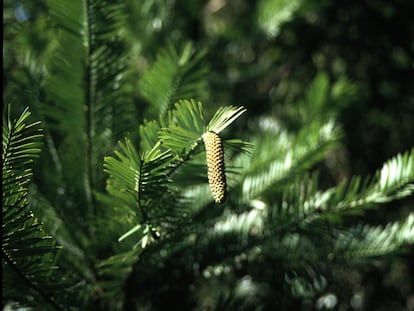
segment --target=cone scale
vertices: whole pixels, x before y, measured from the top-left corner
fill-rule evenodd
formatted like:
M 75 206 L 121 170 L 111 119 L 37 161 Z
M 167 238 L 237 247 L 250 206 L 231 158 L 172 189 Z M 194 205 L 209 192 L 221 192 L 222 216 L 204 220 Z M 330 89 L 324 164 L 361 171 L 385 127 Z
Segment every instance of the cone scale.
M 213 131 L 209 131 L 204 133 L 202 137 L 205 145 L 206 150 L 206 154 L 208 173 L 208 179 L 211 192 L 215 202 L 218 203 L 223 203 L 226 198 L 226 178 L 225 173 L 224 154 L 224 150 L 222 142 L 220 137 Z

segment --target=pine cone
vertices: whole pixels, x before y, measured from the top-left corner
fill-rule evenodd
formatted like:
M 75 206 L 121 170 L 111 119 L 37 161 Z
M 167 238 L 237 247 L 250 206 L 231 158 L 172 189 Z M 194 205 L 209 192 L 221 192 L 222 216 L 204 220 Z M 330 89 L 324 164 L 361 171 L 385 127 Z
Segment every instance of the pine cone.
M 203 134 L 203 138 L 206 150 L 206 154 L 208 171 L 208 178 L 211 191 L 214 199 L 216 203 L 223 203 L 226 198 L 226 179 L 225 172 L 224 155 L 224 151 L 221 139 L 217 134 L 212 131 L 210 131 Z

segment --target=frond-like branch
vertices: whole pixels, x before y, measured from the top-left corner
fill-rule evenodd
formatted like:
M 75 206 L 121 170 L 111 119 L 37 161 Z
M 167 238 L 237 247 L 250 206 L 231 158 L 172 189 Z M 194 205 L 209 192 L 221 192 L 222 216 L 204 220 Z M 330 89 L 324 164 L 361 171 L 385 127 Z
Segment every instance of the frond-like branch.
M 207 230 L 207 233 L 199 237 L 199 241 L 197 241 L 195 253 L 199 254 L 201 262 L 205 258 L 209 258 L 209 262 L 203 264 L 208 265 L 219 263 L 228 259 L 234 259 L 243 252 L 247 252 L 260 243 L 259 241 L 263 238 L 264 222 L 265 212 L 258 209 L 254 209 L 240 214 L 234 214 L 226 215 L 223 219 L 219 219 L 212 227 Z
M 110 176 L 107 183 L 107 191 L 132 207 L 138 207 L 137 211 L 140 216 L 139 223 L 143 221 L 142 217 L 146 217 L 142 213 L 145 209 L 144 205 L 150 206 L 151 198 L 159 198 L 164 194 L 168 193 L 168 179 L 183 164 L 187 162 L 198 152 L 202 137 L 206 129 L 202 109 L 202 104 L 193 100 L 184 100 L 177 103 L 174 110 L 169 112 L 165 126 L 161 127 L 155 122 L 148 122 L 140 128 L 141 140 L 141 145 L 145 150 L 140 157 L 132 143 L 128 140 L 119 144 L 121 150 L 115 152 L 115 157 L 106 157 L 104 166 L 105 170 Z M 228 126 L 241 114 L 239 109 L 230 106 L 225 113 L 221 113 L 215 124 L 221 124 L 221 127 Z M 159 140 L 155 140 L 158 131 Z M 150 144 L 153 144 L 149 150 Z
M 410 213 L 406 219 L 402 222 L 398 222 L 387 224 L 385 227 L 381 226 L 374 227 L 365 225 L 366 226 L 359 226 L 349 231 L 341 232 L 336 239 L 335 247 L 333 252 L 336 257 L 345 259 L 346 260 L 352 259 L 357 260 L 363 258 L 381 256 L 391 253 L 401 248 L 403 245 L 414 244 L 414 214 Z
M 337 186 L 324 191 L 317 191 L 315 179 L 311 180 L 307 180 L 303 179 L 298 182 L 294 183 L 284 191 L 283 201 L 280 205 L 270 208 L 271 214 L 275 223 L 281 221 L 287 225 L 285 222 L 289 220 L 290 224 L 300 225 L 304 228 L 313 228 L 316 222 L 320 222 L 321 218 L 336 218 L 350 214 L 359 213 L 365 209 L 371 208 L 396 199 L 410 196 L 414 191 L 413 180 L 414 182 L 414 153 L 412 149 L 411 151 L 395 157 L 384 164 L 383 168 L 376 173 L 377 179 L 367 178 L 355 177 L 350 180 L 345 180 Z
M 166 151 L 161 151 L 159 145 L 155 145 L 153 149 L 139 156 L 135 148 L 132 144 L 130 140 L 126 139 L 124 143 L 120 141 L 119 145 L 121 149 L 120 151 L 115 151 L 115 157 L 106 157 L 104 160 L 104 169 L 110 176 L 107 182 L 107 191 L 112 195 L 123 201 L 137 213 L 138 223 L 142 223 L 149 224 L 150 221 L 147 209 L 151 207 L 153 202 L 163 196 L 168 194 L 166 173 L 172 157 L 170 152 Z
M 204 121 L 202 104 L 193 100 L 181 100 L 176 103 L 173 110 L 169 111 L 159 123 L 155 121 L 145 123 L 140 129 L 140 143 L 142 150 L 138 152 L 129 139 L 119 143 L 120 150 L 115 152 L 114 156 L 107 156 L 104 161 L 104 171 L 110 175 L 107 181 L 107 190 L 110 195 L 120 200 L 120 204 L 127 204 L 136 215 L 135 225 L 118 238 L 121 243 L 127 240 L 135 239 L 134 252 L 138 252 L 160 238 L 163 241 L 192 225 L 189 219 L 192 208 L 191 204 L 184 204 L 178 194 L 179 183 L 172 184 L 170 179 L 180 175 L 179 171 L 186 167 L 191 169 L 185 171 L 186 183 L 194 178 L 200 178 L 200 174 L 205 173 L 205 163 L 201 165 L 189 162 L 203 150 L 199 147 L 206 129 Z M 125 281 L 126 277 L 135 261 L 124 261 L 124 257 L 129 258 L 129 253 L 122 254 L 116 255 L 101 263 L 98 267 L 102 278 L 106 278 L 104 287 L 110 291 L 109 296 L 119 294 L 119 288 Z M 223 129 L 228 126 L 240 115 L 241 108 L 229 107 L 222 112 L 215 122 Z M 113 270 L 120 266 L 124 274 L 109 275 Z M 233 146 L 245 146 L 246 144 L 236 142 Z
M 201 136 L 205 131 L 204 116 L 203 118 L 202 106 L 201 102 L 197 102 L 193 100 L 182 100 L 175 104 L 174 109 L 169 112 L 167 126 L 162 128 L 159 134 L 159 138 L 163 145 L 178 154 L 194 149 L 196 145 L 200 143 Z
M 133 268 L 133 266 L 138 259 L 139 255 L 143 248 L 137 248 L 129 251 L 114 255 L 106 259 L 101 261 L 96 265 L 99 272 L 99 285 L 103 290 L 102 297 L 106 302 L 106 307 L 111 310 L 122 310 L 124 291 L 124 283 L 130 274 Z
M 218 134 L 226 128 L 244 113 L 246 112 L 246 108 L 242 107 L 227 106 L 225 107 L 219 108 L 210 121 L 207 127 L 208 130 L 214 132 Z
M 153 117 L 159 115 L 163 116 L 171 106 L 174 103 L 181 99 L 187 99 L 194 98 L 199 100 L 206 97 L 206 76 L 208 69 L 202 62 L 205 52 L 203 51 L 195 53 L 191 44 L 187 44 L 180 53 L 170 44 L 165 48 L 160 51 L 153 66 L 144 74 L 139 84 L 140 92 L 151 105 L 148 116 Z
M 51 139 L 57 139 L 54 143 L 58 151 L 55 158 L 62 168 L 61 180 L 65 182 L 66 189 L 71 189 L 78 200 L 83 200 L 87 213 L 86 218 L 83 209 L 82 214 L 86 221 L 96 216 L 95 201 L 93 195 L 93 190 L 101 190 L 104 186 L 104 174 L 100 168 L 104 156 L 112 151 L 117 142 L 131 127 L 134 121 L 134 107 L 125 87 L 129 74 L 126 42 L 123 37 L 122 27 L 126 27 L 123 1 L 83 0 L 57 0 L 47 2 L 56 29 L 57 47 L 53 52 L 48 70 L 50 74 L 46 87 L 47 100 L 43 110 L 48 128 L 53 129 L 55 134 Z M 77 211 L 73 212 L 66 217 L 75 217 Z
M 272 37 L 276 36 L 279 32 L 282 25 L 292 19 L 295 12 L 300 8 L 302 1 L 300 0 L 288 1 L 266 0 L 262 0 L 258 2 L 257 17 L 257 21 L 259 25 L 268 36 Z
M 336 187 L 330 189 L 324 192 L 317 193 L 309 202 L 309 206 L 315 207 L 321 210 L 328 210 L 338 212 L 352 212 L 353 209 L 363 209 L 393 200 L 411 195 L 414 191 L 414 148 L 410 151 L 396 156 L 384 164 L 383 168 L 376 173 L 376 178 L 370 183 L 370 178 L 364 180 L 369 182 L 363 182 L 360 177 L 355 177 L 349 181 L 344 181 Z
M 31 305 L 42 300 L 50 309 L 61 310 L 65 308 L 59 304 L 59 298 L 66 296 L 61 277 L 54 263 L 57 248 L 53 240 L 45 232 L 42 225 L 29 209 L 28 194 L 28 188 L 32 175 L 31 162 L 39 155 L 43 137 L 38 122 L 32 123 L 27 123 L 30 113 L 26 108 L 17 120 L 11 120 L 9 115 L 3 122 L 2 184 L 3 188 L 2 199 L 2 247 L 3 281 L 5 282 L 3 299 L 16 299 L 23 304 Z M 58 291 L 60 296 L 55 296 Z
M 161 128 L 160 135 L 160 140 L 163 146 L 167 147 L 175 153 L 177 159 L 169 175 L 172 175 L 182 164 L 186 163 L 203 150 L 199 147 L 202 144 L 204 132 L 216 130 L 220 132 L 229 126 L 246 111 L 243 107 L 239 107 L 227 106 L 219 109 L 206 127 L 202 112 L 202 104 L 193 100 L 184 100 L 179 102 L 175 105 L 175 109 L 168 114 L 168 119 L 167 126 Z M 235 150 L 240 151 L 244 151 L 248 149 L 249 144 L 241 140 L 233 140 L 228 144 L 226 140 L 223 142 L 224 146 L 230 146 Z
M 341 134 L 331 121 L 320 126 L 319 122 L 306 127 L 295 138 L 283 131 L 275 137 L 273 135 L 265 138 L 260 138 L 256 145 L 257 155 L 253 151 L 251 164 L 243 180 L 242 191 L 243 200 L 246 201 L 257 198 L 271 189 L 274 190 L 283 185 L 289 180 L 293 180 L 297 176 L 307 171 L 320 160 L 324 158 L 328 151 L 332 150 L 338 143 Z M 238 165 L 244 165 L 243 163 Z

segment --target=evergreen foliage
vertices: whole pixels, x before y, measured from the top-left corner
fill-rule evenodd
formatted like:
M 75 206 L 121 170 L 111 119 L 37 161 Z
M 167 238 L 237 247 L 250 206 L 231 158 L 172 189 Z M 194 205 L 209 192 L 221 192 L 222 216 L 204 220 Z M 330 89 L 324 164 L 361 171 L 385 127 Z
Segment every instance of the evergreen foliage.
M 3 121 L 2 179 L 2 249 L 3 283 L 3 295 L 23 306 L 29 306 L 43 304 L 45 309 L 59 309 L 68 307 L 70 303 L 69 297 L 65 295 L 65 286 L 69 284 L 69 280 L 63 278 L 55 264 L 57 247 L 52 237 L 46 233 L 44 228 L 38 218 L 31 211 L 28 196 L 28 187 L 32 178 L 32 170 L 31 165 L 34 159 L 38 157 L 41 150 L 42 131 L 40 127 L 40 122 L 28 123 L 30 112 L 26 108 L 18 119 L 11 119 L 10 110 L 6 111 L 6 115 Z
M 177 30 L 181 22 L 173 23 L 171 1 L 159 5 L 149 0 L 136 5 L 132 1 L 84 0 L 51 0 L 38 12 L 47 14 L 51 28 L 44 35 L 44 55 L 35 50 L 35 44 L 23 43 L 14 34 L 29 35 L 31 30 L 15 27 L 7 31 L 6 73 L 4 99 L 13 104 L 3 112 L 2 197 L 2 224 L 3 310 L 14 310 L 28 306 L 33 310 L 261 310 L 323 309 L 327 295 L 346 301 L 346 274 L 354 268 L 366 269 L 378 261 L 406 255 L 414 243 L 414 212 L 402 212 L 392 219 L 367 221 L 369 213 L 397 207 L 414 193 L 414 148 L 398 152 L 373 173 L 362 176 L 346 173 L 342 165 L 329 163 L 342 151 L 348 134 L 341 123 L 342 112 L 361 90 L 343 75 L 337 81 L 326 71 L 319 68 L 304 88 L 290 80 L 269 92 L 269 103 L 279 98 L 285 86 L 286 103 L 264 112 L 262 106 L 243 102 L 243 91 L 231 105 L 220 88 L 233 88 L 232 79 L 250 81 L 262 75 L 269 80 L 267 59 L 279 53 L 271 49 L 263 54 L 263 62 L 239 75 L 237 65 L 222 86 L 215 85 L 222 77 L 215 77 L 214 48 L 238 36 L 239 28 L 220 35 L 220 21 L 210 20 L 205 30 L 211 38 L 203 45 L 196 42 L 197 34 L 193 37 Z M 286 24 L 310 11 L 325 10 L 326 4 L 261 0 L 252 14 L 256 35 L 265 40 L 277 40 Z M 202 137 L 211 131 L 220 136 L 224 153 L 220 152 L 220 167 L 225 167 L 226 201 L 217 204 L 209 189 L 207 160 Z M 142 27 L 141 38 L 132 37 L 133 25 Z M 11 21 L 12 4 L 6 1 L 6 17 Z M 139 22 L 130 20 L 129 10 L 142 18 Z M 163 23 L 171 26 L 170 32 L 158 31 Z M 10 48 L 20 44 L 27 48 L 24 52 Z M 194 3 L 191 10 L 202 11 L 200 3 Z M 215 10 L 209 1 L 204 14 Z M 271 14 L 277 7 L 279 14 Z

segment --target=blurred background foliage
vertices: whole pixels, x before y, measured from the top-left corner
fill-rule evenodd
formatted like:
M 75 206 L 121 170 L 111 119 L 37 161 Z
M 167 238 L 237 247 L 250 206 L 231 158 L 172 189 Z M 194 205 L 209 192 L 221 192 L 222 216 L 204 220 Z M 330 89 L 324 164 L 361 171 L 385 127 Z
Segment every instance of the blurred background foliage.
M 93 188 L 103 192 L 105 182 L 102 167 L 103 157 L 111 152 L 119 139 L 129 135 L 132 140 L 138 141 L 137 126 L 158 115 L 150 101 L 158 94 L 145 92 L 145 83 L 152 83 L 147 73 L 166 46 L 175 47 L 163 51 L 184 66 L 177 68 L 177 75 L 203 67 L 199 74 L 204 77 L 202 82 L 170 99 L 175 101 L 189 94 L 205 103 L 206 113 L 211 117 L 217 108 L 231 104 L 247 107 L 247 115 L 232 126 L 231 136 L 246 139 L 263 130 L 278 131 L 281 127 L 294 134 L 315 119 L 328 120 L 333 117 L 344 131 L 341 146 L 329 153 L 319 165 L 321 188 L 326 189 L 351 176 L 373 174 L 390 157 L 414 147 L 414 24 L 412 18 L 414 2 L 409 0 L 366 0 L 362 1 L 208 0 L 183 1 L 175 0 L 125 0 L 117 10 L 116 27 L 117 42 L 102 38 L 94 42 L 99 47 L 104 42 L 112 47 L 114 62 L 122 67 L 121 90 L 112 98 L 102 94 L 105 100 L 121 103 L 124 111 L 110 111 L 125 116 L 123 123 L 112 125 L 113 140 L 109 143 L 104 136 L 100 137 L 102 148 L 91 161 L 96 165 Z M 50 143 L 64 141 L 64 131 L 59 132 L 62 122 L 75 131 L 71 139 L 54 148 L 73 152 L 73 142 L 85 134 L 70 121 L 63 112 L 58 119 L 49 112 L 58 93 L 69 101 L 80 96 L 80 90 L 72 89 L 63 91 L 64 79 L 80 79 L 69 75 L 59 82 L 59 61 L 66 57 L 75 73 L 77 66 L 90 66 L 80 62 L 85 44 L 74 39 L 73 51 L 61 50 L 59 31 L 56 26 L 58 6 L 51 1 L 18 1 L 4 0 L 3 8 L 3 102 L 12 104 L 12 113 L 16 118 L 28 105 L 35 120 L 46 120 L 44 131 L 50 154 L 40 158 L 34 168 L 35 191 L 48 194 L 48 200 L 66 207 L 74 222 L 79 221 L 83 231 L 91 230 L 85 222 L 82 226 L 82 215 L 64 195 L 77 193 L 72 187 L 80 176 L 68 166 L 47 169 L 54 156 Z M 313 287 L 299 275 L 285 275 L 292 291 L 288 301 L 278 293 L 272 299 L 283 301 L 287 310 L 335 309 L 340 310 L 414 310 L 414 251 L 409 249 L 397 255 L 375 260 L 372 265 L 357 267 L 338 266 L 335 272 L 346 285 L 336 283 L 331 290 L 342 294 L 340 298 L 328 291 L 321 295 L 319 289 L 325 288 L 327 280 L 314 271 L 308 271 Z M 228 269 L 223 265 L 204 270 L 204 277 L 217 276 L 212 282 L 196 284 L 200 310 L 211 310 L 210 299 L 215 300 L 214 310 L 236 310 L 241 304 L 236 300 L 242 296 L 248 311 L 268 293 L 286 285 L 267 283 L 253 283 L 249 275 L 281 272 L 283 268 L 275 266 L 260 267 L 248 266 L 236 273 L 246 276 L 239 279 L 219 269 Z M 362 215 L 351 216 L 345 219 L 346 226 L 357 223 L 385 224 L 405 217 L 414 207 L 412 196 L 397 202 L 388 202 L 384 208 L 368 210 Z M 161 267 L 149 286 L 163 282 L 163 276 L 178 273 L 176 267 L 191 267 L 186 263 L 180 263 L 180 251 L 176 259 Z M 145 288 L 139 281 L 129 280 L 130 287 L 126 295 L 131 304 L 153 299 L 147 292 L 136 301 L 133 290 Z M 172 295 L 183 294 L 178 283 L 175 288 L 162 288 L 167 301 L 156 304 L 161 309 L 167 307 Z M 94 249 L 98 259 L 106 258 L 111 255 L 109 247 Z M 187 286 L 189 270 L 179 275 L 167 277 L 182 282 Z M 186 63 L 186 48 L 200 56 Z M 85 205 L 93 206 L 92 197 L 85 196 Z M 190 299 L 182 302 L 184 310 L 193 304 Z M 168 64 L 160 64 L 159 71 L 172 67 Z M 51 92 L 50 80 L 56 82 L 55 90 Z M 144 273 L 146 269 L 137 267 L 135 273 Z M 95 91 L 106 86 L 103 79 Z M 159 105 L 163 106 L 165 98 L 159 98 Z M 68 170 L 67 174 L 55 173 L 59 170 Z M 143 267 L 152 264 L 144 260 Z M 103 128 L 110 124 L 104 119 Z

